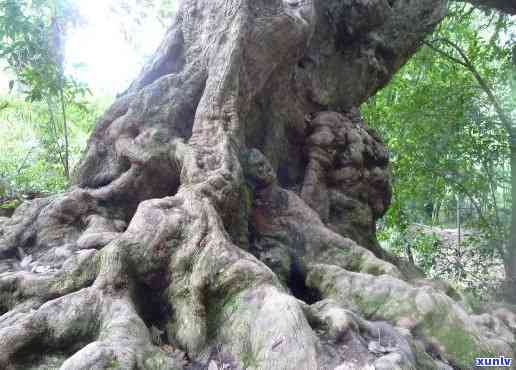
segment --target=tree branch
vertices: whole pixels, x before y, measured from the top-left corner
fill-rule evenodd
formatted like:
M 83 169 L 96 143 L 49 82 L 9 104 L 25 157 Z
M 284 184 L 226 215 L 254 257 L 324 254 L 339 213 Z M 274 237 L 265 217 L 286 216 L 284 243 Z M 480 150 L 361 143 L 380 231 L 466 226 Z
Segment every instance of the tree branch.
M 504 13 L 515 15 L 516 13 L 516 2 L 509 0 L 468 0 L 466 1 L 476 6 L 480 6 L 495 9 Z
M 468 71 L 469 70 L 481 88 L 487 96 L 489 101 L 495 110 L 501 122 L 510 136 L 514 135 L 510 117 L 505 112 L 501 104 L 486 80 L 480 74 L 473 63 L 469 58 L 465 51 L 457 44 L 445 38 L 438 38 L 440 39 L 435 39 L 430 42 L 425 42 L 423 43 L 436 52 L 450 60 L 465 67 Z M 435 42 L 441 42 L 449 46 L 453 49 L 460 55 L 461 59 L 455 57 L 435 46 Z
M 436 52 L 442 56 L 457 64 L 461 65 L 467 68 L 467 65 L 462 61 L 447 53 L 435 46 L 430 42 L 424 41 L 423 43 L 427 46 L 432 50 Z

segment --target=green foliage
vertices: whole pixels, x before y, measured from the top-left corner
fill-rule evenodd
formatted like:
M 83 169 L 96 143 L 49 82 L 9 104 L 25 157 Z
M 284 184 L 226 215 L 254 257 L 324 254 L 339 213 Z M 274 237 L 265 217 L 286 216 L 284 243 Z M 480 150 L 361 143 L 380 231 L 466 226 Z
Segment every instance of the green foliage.
M 430 271 L 433 265 L 435 256 L 436 256 L 440 246 L 441 242 L 440 238 L 435 234 L 429 234 L 419 233 L 414 237 L 413 244 L 415 249 L 419 257 L 419 261 L 418 265 L 425 271 Z
M 14 78 L 9 84 L 11 96 L 0 99 L 0 140 L 2 147 L 6 149 L 0 158 L 0 175 L 11 191 L 23 192 L 27 191 L 48 192 L 61 191 L 67 186 L 71 167 L 77 162 L 79 153 L 84 146 L 85 139 L 99 111 L 86 99 L 89 92 L 87 86 L 64 74 L 64 47 L 67 29 L 75 24 L 79 18 L 76 10 L 68 0 L 0 0 L 0 58 L 7 66 Z
M 21 202 L 17 199 L 13 199 L 11 200 L 10 200 L 0 204 L 0 209 L 14 209 L 18 207 L 20 203 Z
M 12 196 L 16 193 L 36 192 L 53 193 L 63 191 L 67 185 L 67 180 L 63 172 L 63 168 L 55 154 L 54 137 L 47 124 L 47 106 L 42 102 L 29 103 L 19 99 L 4 100 L 8 104 L 6 108 L 0 111 L 0 145 L 2 149 L 0 157 L 0 176 L 6 188 L 6 195 Z M 97 118 L 109 103 L 109 101 L 92 101 L 87 103 L 87 109 L 83 109 L 74 105 L 68 106 L 67 112 L 70 120 L 70 157 L 72 166 L 78 163 L 82 151 Z
M 65 47 L 67 34 L 70 28 L 82 26 L 82 19 L 74 0 L 0 0 L 0 65 L 8 70 L 12 79 L 9 83 L 10 95 L 0 98 L 0 166 L 1 196 L 10 196 L 14 192 L 54 192 L 63 190 L 67 186 L 71 169 L 78 161 L 92 127 L 101 111 L 106 107 L 106 102 L 91 99 L 89 88 L 65 72 Z M 124 0 L 113 0 L 110 4 L 115 20 L 119 22 L 128 42 L 137 49 L 146 41 L 140 38 L 142 28 L 158 24 L 163 28 L 177 8 L 174 0 L 145 1 L 132 2 Z
M 392 252 L 398 255 L 402 256 L 407 254 L 411 255 L 417 265 L 427 274 L 431 274 L 435 259 L 439 254 L 442 242 L 438 235 L 434 233 L 423 233 L 416 230 L 411 230 L 407 229 L 403 230 L 395 226 L 390 228 L 383 227 L 378 234 L 379 241 Z
M 63 83 L 69 95 L 75 95 L 76 91 L 82 88 L 71 79 L 64 77 L 62 72 L 64 53 L 64 35 L 65 29 L 72 21 L 75 14 L 71 4 L 64 0 L 2 0 L 0 6 L 0 58 L 7 62 L 10 69 L 16 74 L 19 83 L 23 88 L 28 101 L 41 101 L 47 96 L 59 96 Z
M 64 74 L 64 43 L 66 30 L 77 18 L 71 3 L 65 0 L 2 0 L 0 4 L 0 58 L 4 60 L 17 79 L 10 82 L 10 90 L 17 86 L 28 102 L 44 102 L 46 107 L 46 119 L 39 119 L 46 124 L 45 135 L 41 137 L 43 144 L 47 149 L 50 162 L 62 165 L 65 178 L 69 179 L 70 169 L 69 126 L 67 112 L 72 105 L 78 108 L 85 109 L 84 98 L 88 92 L 87 88 L 70 77 Z
M 516 100 L 511 92 L 512 42 L 509 36 L 512 25 L 510 18 L 496 13 L 486 14 L 467 5 L 451 4 L 451 14 L 429 38 L 426 44 L 384 90 L 371 99 L 363 108 L 363 113 L 372 126 L 381 132 L 391 151 L 394 195 L 393 203 L 380 228 L 383 238 L 397 253 L 405 255 L 409 245 L 419 265 L 428 272 L 440 244 L 425 236 L 419 237 L 407 232 L 409 225 L 415 223 L 431 224 L 449 227 L 456 224 L 458 206 L 462 226 L 481 231 L 481 238 L 488 243 L 472 244 L 477 252 L 491 258 L 496 254 L 501 258 L 506 247 L 511 212 L 508 133 L 492 101 L 472 71 L 462 64 L 464 55 L 489 88 L 493 89 L 504 112 L 514 112 Z

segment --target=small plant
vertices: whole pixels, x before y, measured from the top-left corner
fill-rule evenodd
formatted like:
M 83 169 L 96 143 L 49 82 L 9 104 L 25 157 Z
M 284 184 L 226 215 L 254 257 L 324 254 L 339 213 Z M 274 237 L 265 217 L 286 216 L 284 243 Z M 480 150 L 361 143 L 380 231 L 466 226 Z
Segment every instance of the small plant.
M 110 364 L 109 364 L 107 369 L 109 370 L 113 370 L 122 369 L 122 367 L 118 360 L 114 359 L 113 359 Z
M 0 204 L 0 209 L 14 209 L 18 207 L 20 205 L 21 201 L 18 199 L 10 199 L 12 200 L 8 200 Z

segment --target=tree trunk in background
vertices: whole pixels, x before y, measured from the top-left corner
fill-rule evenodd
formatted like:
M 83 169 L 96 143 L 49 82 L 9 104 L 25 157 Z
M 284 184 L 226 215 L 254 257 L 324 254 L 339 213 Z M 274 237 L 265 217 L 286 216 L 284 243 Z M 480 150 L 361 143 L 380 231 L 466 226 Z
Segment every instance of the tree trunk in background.
M 60 112 L 60 116 L 62 120 L 64 145 L 64 153 L 60 153 L 62 161 L 64 175 L 67 181 L 70 181 L 70 165 L 69 144 L 68 121 L 67 122 L 66 104 L 64 92 L 64 83 L 65 37 L 66 27 L 61 23 L 59 16 L 55 12 L 52 16 L 51 31 L 51 49 L 54 61 L 57 68 L 58 77 L 57 75 L 58 92 L 56 97 L 57 101 L 57 108 Z M 60 138 L 58 134 L 59 131 L 56 131 L 56 136 L 55 140 L 59 141 Z M 61 150 L 61 146 L 57 145 L 58 149 Z
M 70 165 L 69 144 L 68 123 L 67 119 L 65 99 L 63 89 L 62 82 L 60 82 L 61 85 L 59 89 L 59 99 L 61 112 L 61 116 L 63 120 L 63 124 L 64 146 L 65 146 L 64 151 L 63 165 L 65 178 L 69 181 L 70 179 Z
M 508 298 L 511 302 L 516 303 L 516 133 L 511 133 L 509 138 L 510 146 L 510 154 L 511 198 L 511 220 L 509 245 L 507 249 L 506 264 L 506 272 L 507 294 Z
M 512 357 L 513 335 L 502 321 L 490 329 L 484 319 L 467 315 L 457 302 L 458 296 L 447 284 L 423 280 L 409 281 L 399 268 L 377 257 L 361 245 L 381 252 L 374 236 L 375 222 L 389 206 L 388 153 L 380 138 L 361 120 L 357 107 L 387 83 L 445 14 L 444 0 L 399 1 L 331 0 L 184 0 L 159 50 L 124 95 L 118 98 L 96 126 L 76 175 L 76 185 L 67 193 L 23 204 L 11 219 L 0 220 L 0 368 L 13 369 L 136 369 L 189 369 L 213 367 L 236 369 L 329 369 L 373 365 L 378 369 L 429 368 L 471 367 L 476 356 L 493 352 Z
M 506 255 L 504 259 L 505 264 L 506 282 L 506 295 L 509 301 L 516 304 L 516 126 L 507 117 L 505 125 L 507 127 L 510 152 L 510 182 L 511 204 L 511 220 L 508 244 Z M 513 93 L 516 92 L 516 47 L 514 47 L 512 51 L 512 75 L 508 77 L 512 79 L 512 89 Z
M 456 217 L 457 237 L 457 251 L 460 255 L 461 243 L 461 209 L 460 196 L 456 194 L 455 199 L 456 197 Z

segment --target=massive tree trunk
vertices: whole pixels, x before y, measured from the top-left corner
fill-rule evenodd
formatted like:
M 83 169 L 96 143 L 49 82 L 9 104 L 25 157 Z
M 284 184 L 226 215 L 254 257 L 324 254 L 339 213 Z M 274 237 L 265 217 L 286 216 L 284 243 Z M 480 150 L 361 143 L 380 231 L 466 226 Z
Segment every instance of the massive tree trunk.
M 445 2 L 440 0 L 324 0 L 184 0 L 160 49 L 124 95 L 118 98 L 97 125 L 76 175 L 76 185 L 68 192 L 22 205 L 12 218 L 0 222 L 0 369 L 104 369 L 109 368 L 180 369 L 187 368 L 252 369 L 351 369 L 373 364 L 379 369 L 472 367 L 475 356 L 498 354 L 512 356 L 514 317 L 502 309 L 497 316 L 469 316 L 450 287 L 436 282 L 410 279 L 404 270 L 384 260 L 374 236 L 375 220 L 385 212 L 390 200 L 387 150 L 377 135 L 362 121 L 357 107 L 388 82 L 445 14 Z

